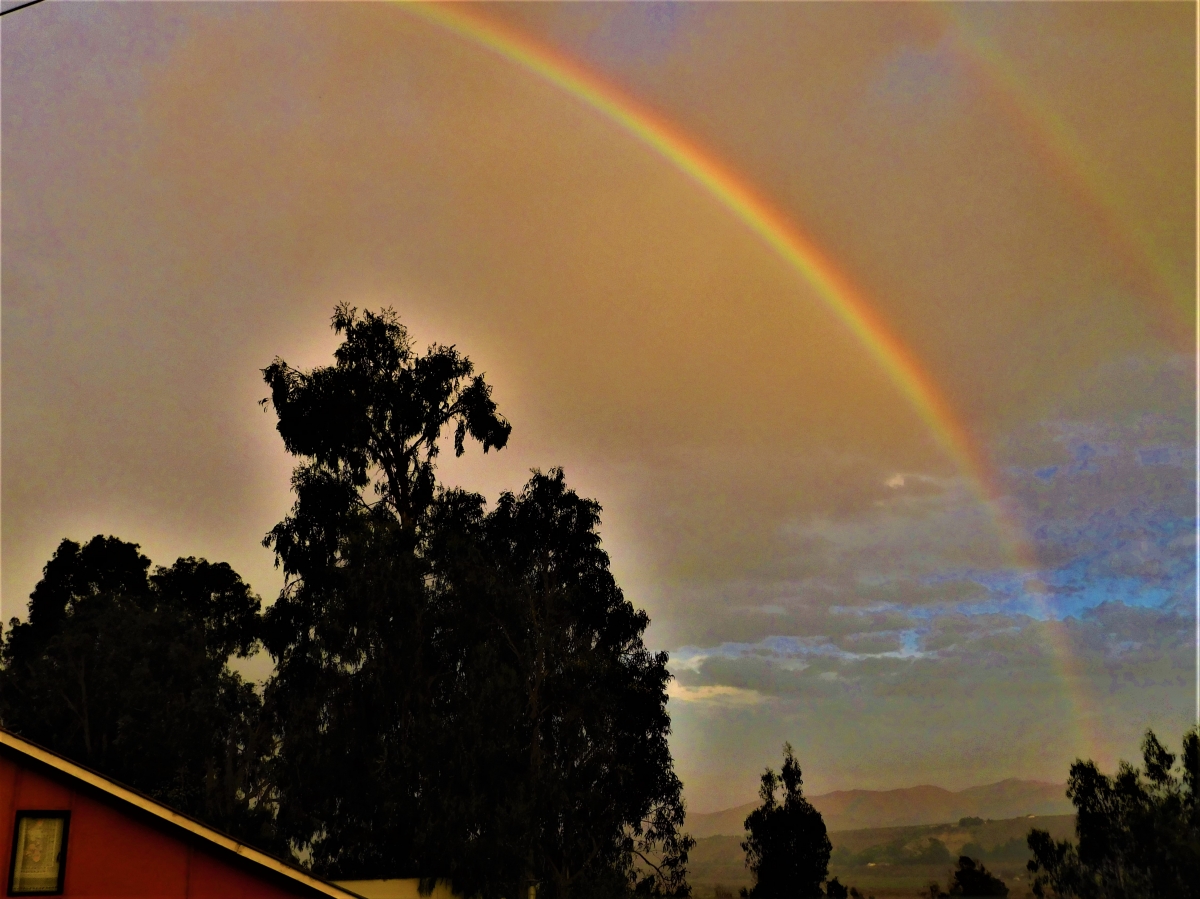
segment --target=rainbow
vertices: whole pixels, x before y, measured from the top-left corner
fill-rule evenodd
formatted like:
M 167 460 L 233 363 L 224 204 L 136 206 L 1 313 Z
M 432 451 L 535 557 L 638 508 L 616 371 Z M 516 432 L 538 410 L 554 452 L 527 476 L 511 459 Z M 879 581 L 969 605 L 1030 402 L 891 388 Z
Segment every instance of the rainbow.
M 998 497 L 986 460 L 930 376 L 845 273 L 807 235 L 741 177 L 666 120 L 571 59 L 508 26 L 458 4 L 404 4 L 404 9 L 495 53 L 566 92 L 616 124 L 663 157 L 729 210 L 813 288 L 826 307 L 850 330 L 887 374 L 959 469 L 968 476 L 987 501 L 992 502 Z
M 962 9 L 953 3 L 923 4 L 921 10 L 937 18 L 950 39 L 950 47 L 967 70 L 972 72 L 1030 149 L 1072 197 L 1110 247 L 1134 289 L 1146 298 L 1159 302 L 1158 323 L 1165 340 L 1179 350 L 1194 354 L 1200 349 L 1200 321 L 1196 313 L 1197 284 L 1181 272 L 1149 231 L 1130 218 L 1112 180 L 1076 136 L 1072 128 L 1033 89 L 1010 59 L 981 30 L 973 26 Z M 1088 735 L 1091 748 L 1099 745 L 1096 732 L 1101 716 L 1085 687 L 1080 662 L 1068 647 L 1060 625 L 1051 628 L 1050 647 L 1058 662 L 1061 676 L 1074 703 L 1079 728 Z M 1197 621 L 1196 718 L 1200 724 L 1200 614 Z M 1200 612 L 1200 588 L 1197 584 L 1197 608 Z
M 925 368 L 890 328 L 850 277 L 801 229 L 748 182 L 670 122 L 570 58 L 511 27 L 457 3 L 414 3 L 401 6 L 405 11 L 488 50 L 558 88 L 599 113 L 656 152 L 726 208 L 808 283 L 829 311 L 846 326 L 882 368 L 989 510 L 1000 538 L 1017 574 L 1037 570 L 1036 558 L 1020 527 L 1005 512 L 990 464 Z M 1049 621 L 1049 646 L 1082 739 L 1093 753 L 1098 744 L 1093 726 L 1097 718 L 1081 685 L 1082 678 L 1060 626 Z
M 1162 329 L 1171 343 L 1188 352 L 1194 351 L 1195 283 L 1176 266 L 1148 230 L 1129 217 L 1113 181 L 1083 145 L 1069 125 L 1055 113 L 983 31 L 972 26 L 966 14 L 955 3 L 925 4 L 921 10 L 937 19 L 950 40 L 950 48 L 985 89 L 1040 162 L 1053 173 L 1059 185 L 1069 193 L 1111 249 L 1122 270 L 1133 282 L 1131 286 L 1163 304 Z

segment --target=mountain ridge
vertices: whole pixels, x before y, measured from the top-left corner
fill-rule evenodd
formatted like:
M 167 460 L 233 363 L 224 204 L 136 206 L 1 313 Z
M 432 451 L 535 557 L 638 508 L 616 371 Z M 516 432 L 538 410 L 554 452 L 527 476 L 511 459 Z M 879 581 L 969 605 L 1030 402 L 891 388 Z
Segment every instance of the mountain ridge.
M 929 784 L 891 790 L 841 790 L 810 797 L 809 801 L 821 812 L 829 831 L 946 823 L 969 817 L 999 820 L 1029 815 L 1071 815 L 1075 810 L 1065 796 L 1065 784 L 1009 778 L 997 782 L 953 791 Z M 695 837 L 743 834 L 743 820 L 760 802 L 753 801 L 735 807 L 703 814 L 687 814 L 684 828 Z

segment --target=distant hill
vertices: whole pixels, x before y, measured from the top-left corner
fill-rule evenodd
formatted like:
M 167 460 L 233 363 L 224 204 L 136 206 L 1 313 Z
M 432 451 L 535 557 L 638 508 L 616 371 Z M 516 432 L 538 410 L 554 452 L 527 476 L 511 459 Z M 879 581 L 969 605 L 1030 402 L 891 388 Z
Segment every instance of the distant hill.
M 935 786 L 922 786 L 886 791 L 857 790 L 837 791 L 808 798 L 822 814 L 828 831 L 950 823 L 967 816 L 998 820 L 1030 815 L 1070 815 L 1075 811 L 1066 797 L 1064 785 L 1017 779 L 1007 779 L 999 782 L 954 792 Z M 721 835 L 742 835 L 744 818 L 760 803 L 756 801 L 714 813 L 687 815 L 685 829 L 697 838 Z

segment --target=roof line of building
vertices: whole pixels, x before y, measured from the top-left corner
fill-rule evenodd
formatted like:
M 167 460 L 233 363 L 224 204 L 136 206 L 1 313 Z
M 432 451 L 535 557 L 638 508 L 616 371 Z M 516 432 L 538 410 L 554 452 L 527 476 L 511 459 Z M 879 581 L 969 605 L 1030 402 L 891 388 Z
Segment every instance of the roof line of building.
M 100 774 L 79 765 L 53 752 L 17 736 L 4 728 L 0 728 L 0 744 L 131 806 L 214 845 L 334 899 L 361 899 L 358 894 L 321 879 L 231 837 L 127 787 L 121 785 Z

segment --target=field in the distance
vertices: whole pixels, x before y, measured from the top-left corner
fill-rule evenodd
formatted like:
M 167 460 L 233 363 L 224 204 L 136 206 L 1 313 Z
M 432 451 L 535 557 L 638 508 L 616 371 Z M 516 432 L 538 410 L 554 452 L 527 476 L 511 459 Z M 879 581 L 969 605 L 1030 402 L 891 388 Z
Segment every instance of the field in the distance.
M 1012 899 L 1028 895 L 1028 877 L 1025 865 L 1030 856 L 1024 839 L 1033 826 L 1050 832 L 1055 839 L 1074 838 L 1074 818 L 1071 814 L 990 820 L 977 824 L 936 824 L 837 831 L 829 833 L 833 848 L 829 874 L 877 899 L 928 896 L 927 885 L 935 879 L 945 890 L 949 873 L 961 853 L 979 859 L 1009 886 Z M 739 889 L 752 883 L 745 865 L 740 836 L 720 835 L 698 839 L 689 861 L 689 879 L 696 899 L 716 899 L 725 893 L 736 896 Z

